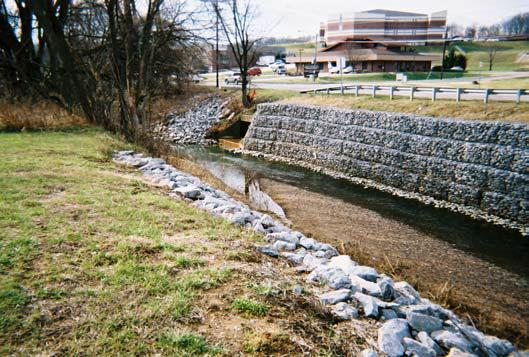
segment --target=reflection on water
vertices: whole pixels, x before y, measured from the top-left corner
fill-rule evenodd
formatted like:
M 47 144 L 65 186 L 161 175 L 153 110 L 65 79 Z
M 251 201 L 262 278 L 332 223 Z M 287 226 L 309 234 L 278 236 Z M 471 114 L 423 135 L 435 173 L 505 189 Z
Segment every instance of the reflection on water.
M 244 193 L 252 200 L 258 209 L 268 210 L 280 215 L 283 211 L 259 186 L 259 177 L 271 179 L 303 189 L 340 199 L 344 201 L 376 212 L 382 216 L 402 222 L 422 232 L 438 239 L 446 241 L 458 248 L 518 274 L 529 277 L 529 241 L 516 231 L 506 229 L 443 209 L 425 205 L 417 201 L 398 197 L 373 189 L 367 189 L 344 180 L 335 179 L 302 168 L 261 160 L 247 156 L 235 155 L 216 147 L 194 147 L 176 148 L 177 154 L 186 156 L 205 168 L 232 188 Z M 258 206 L 260 201 L 263 206 Z
M 210 156 L 210 151 L 202 147 L 186 147 L 176 149 L 179 155 L 185 155 L 204 168 L 231 188 L 246 195 L 255 209 L 270 212 L 280 217 L 286 217 L 283 209 L 265 192 L 261 190 L 259 179 L 259 174 L 247 169 L 242 166 L 237 164 L 239 160 L 231 160 L 231 157 L 224 157 L 222 152 L 217 152 L 216 154 L 212 151 Z

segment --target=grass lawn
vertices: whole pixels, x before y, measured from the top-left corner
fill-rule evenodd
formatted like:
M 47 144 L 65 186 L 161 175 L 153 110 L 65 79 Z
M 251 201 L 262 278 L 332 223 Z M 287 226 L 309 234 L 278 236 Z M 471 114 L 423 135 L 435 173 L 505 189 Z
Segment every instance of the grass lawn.
M 497 52 L 493 64 L 493 70 L 500 71 L 529 70 L 529 62 L 521 63 L 517 62 L 519 54 L 529 52 L 529 41 L 505 41 L 492 43 L 484 42 L 453 42 L 447 51 L 452 47 L 464 51 L 467 56 L 468 60 L 467 70 L 488 70 L 488 50 L 487 46 L 493 44 L 497 46 Z M 416 48 L 417 52 L 426 53 L 434 53 L 438 54 L 442 52 L 442 46 L 420 46 Z M 480 62 L 484 63 L 484 67 L 480 68 Z M 435 64 L 440 64 L 440 62 Z
M 161 189 L 147 185 L 137 171 L 116 165 L 108 156 L 112 150 L 129 146 L 100 129 L 86 126 L 68 130 L 13 133 L 0 133 L 0 355 L 202 355 L 277 354 L 300 354 L 304 351 L 319 355 L 353 354 L 368 346 L 364 336 L 375 331 L 368 321 L 360 332 L 332 325 L 325 310 L 309 303 L 315 299 L 291 294 L 292 284 L 303 284 L 284 262 L 264 265 L 270 259 L 255 253 L 254 244 L 260 237 L 196 209 L 185 202 L 171 198 Z
M 471 120 L 493 120 L 529 123 L 529 103 L 516 104 L 507 102 L 490 102 L 486 105 L 479 101 L 463 101 L 458 103 L 450 100 L 439 100 L 433 103 L 427 99 L 417 99 L 410 101 L 406 98 L 395 97 L 391 102 L 387 96 L 382 96 L 375 98 L 365 95 L 357 97 L 350 95 L 342 96 L 338 94 L 300 94 L 295 91 L 260 89 L 256 91 L 258 102 L 271 101 L 278 101 L 291 103 L 330 106 L 347 109 L 356 109 L 377 110 L 395 112 L 411 113 L 428 116 L 457 118 Z

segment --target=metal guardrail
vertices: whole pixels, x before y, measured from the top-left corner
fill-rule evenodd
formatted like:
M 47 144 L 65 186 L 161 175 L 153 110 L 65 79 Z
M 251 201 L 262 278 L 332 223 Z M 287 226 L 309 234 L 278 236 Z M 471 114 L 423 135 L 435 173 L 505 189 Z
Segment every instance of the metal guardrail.
M 491 95 L 502 95 L 507 96 L 512 95 L 512 100 L 519 104 L 524 96 L 529 96 L 529 90 L 523 89 L 487 89 L 465 88 L 430 87 L 400 86 L 366 85 L 345 85 L 339 86 L 300 91 L 300 93 L 311 93 L 315 94 L 323 92 L 327 94 L 338 91 L 343 95 L 345 91 L 352 90 L 355 96 L 360 95 L 360 90 L 369 91 L 372 97 L 376 96 L 378 92 L 385 91 L 384 95 L 389 95 L 391 100 L 395 95 L 408 96 L 412 101 L 415 97 L 416 93 L 430 93 L 433 102 L 437 99 L 438 94 L 454 94 L 454 99 L 459 103 L 463 94 L 478 94 L 482 96 L 484 103 L 488 103 Z

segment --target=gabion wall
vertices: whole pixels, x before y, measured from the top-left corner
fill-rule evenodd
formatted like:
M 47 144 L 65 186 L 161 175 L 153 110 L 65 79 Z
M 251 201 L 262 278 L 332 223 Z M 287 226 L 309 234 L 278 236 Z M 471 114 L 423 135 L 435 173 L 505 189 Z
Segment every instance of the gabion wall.
M 314 167 L 339 172 L 351 177 L 370 180 L 383 185 L 477 210 L 527 227 L 529 220 L 529 129 L 528 125 L 492 122 L 464 121 L 415 116 L 408 114 L 339 109 L 285 104 L 264 104 L 259 106 L 245 139 L 244 150 L 269 154 L 276 157 L 306 163 Z

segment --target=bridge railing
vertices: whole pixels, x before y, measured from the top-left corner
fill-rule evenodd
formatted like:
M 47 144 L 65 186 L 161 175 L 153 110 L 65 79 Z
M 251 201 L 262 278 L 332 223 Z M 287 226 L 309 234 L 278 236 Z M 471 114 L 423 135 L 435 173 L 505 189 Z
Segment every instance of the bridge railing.
M 388 96 L 392 99 L 395 95 L 402 96 L 407 96 L 413 101 L 417 93 L 428 93 L 432 101 L 439 99 L 439 94 L 449 94 L 449 96 L 443 96 L 443 99 L 453 99 L 458 102 L 462 100 L 462 96 L 466 94 L 472 94 L 476 97 L 481 97 L 484 103 L 488 103 L 491 98 L 496 95 L 501 95 L 503 101 L 513 101 L 519 103 L 524 100 L 529 100 L 529 90 L 523 89 L 488 89 L 466 88 L 434 87 L 404 86 L 369 85 L 361 84 L 356 85 L 350 85 L 336 86 L 300 91 L 300 93 L 311 93 L 315 94 L 322 93 L 330 94 L 334 92 L 340 92 L 341 94 L 350 91 L 356 96 L 363 94 L 369 94 L 375 98 L 377 94 Z

